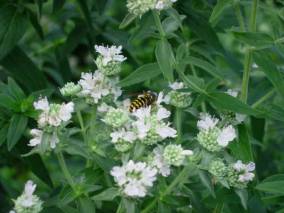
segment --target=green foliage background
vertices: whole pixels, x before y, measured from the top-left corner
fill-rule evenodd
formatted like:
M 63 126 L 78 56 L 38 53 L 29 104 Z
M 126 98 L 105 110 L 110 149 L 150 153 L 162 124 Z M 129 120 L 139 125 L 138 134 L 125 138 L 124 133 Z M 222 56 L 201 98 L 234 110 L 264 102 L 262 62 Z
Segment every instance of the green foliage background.
M 24 182 L 30 177 L 37 180 L 40 196 L 47 199 L 55 197 L 63 204 L 72 198 L 69 188 L 62 185 L 63 178 L 58 169 L 57 163 L 50 158 L 43 159 L 37 155 L 26 157 L 20 156 L 30 151 L 26 145 L 29 138 L 29 130 L 36 125 L 30 118 L 35 118 L 35 113 L 32 108 L 33 101 L 40 95 L 47 95 L 62 101 L 58 88 L 70 81 L 77 81 L 82 72 L 96 69 L 93 61 L 94 51 L 93 46 L 97 44 L 122 45 L 128 58 L 123 68 L 121 84 L 125 93 L 130 95 L 145 90 L 161 91 L 167 84 L 156 64 L 156 58 L 164 63 L 158 65 L 163 68 L 164 76 L 169 79 L 173 77 L 169 68 L 171 62 L 168 57 L 173 46 L 178 63 L 186 68 L 185 74 L 178 72 L 179 77 L 194 91 L 195 101 L 192 108 L 187 108 L 183 124 L 184 139 L 194 137 L 196 130 L 196 108 L 201 109 L 206 107 L 208 111 L 219 110 L 228 110 L 249 115 L 247 123 L 239 127 L 242 137 L 239 147 L 231 147 L 232 152 L 244 160 L 255 160 L 258 178 L 250 187 L 252 194 L 248 201 L 248 209 L 244 211 L 237 197 L 228 190 L 215 189 L 215 198 L 192 182 L 192 199 L 198 212 L 206 212 L 213 208 L 215 212 L 283 212 L 284 180 L 284 154 L 284 83 L 283 79 L 284 67 L 284 3 L 280 0 L 258 1 L 256 20 L 250 19 L 254 1 L 250 0 L 179 0 L 174 7 L 183 17 L 182 25 L 173 10 L 162 23 L 171 44 L 159 39 L 151 12 L 123 29 L 118 28 L 127 12 L 125 0 L 3 0 L 0 3 L 0 169 L 0 212 L 7 212 L 12 206 L 11 198 L 15 198 L 21 193 Z M 248 90 L 248 99 L 242 96 L 242 101 L 219 92 L 228 88 L 241 88 L 243 71 L 253 65 Z M 82 160 L 76 156 L 69 156 L 68 161 L 72 171 L 80 171 L 84 166 Z M 102 181 L 100 176 L 87 168 L 82 171 L 88 176 L 90 182 Z M 68 209 L 46 207 L 45 212 L 72 212 Z M 170 196 L 167 201 L 167 205 L 181 205 Z M 105 212 L 113 212 L 114 206 L 105 206 Z M 229 209 L 228 205 L 235 207 Z

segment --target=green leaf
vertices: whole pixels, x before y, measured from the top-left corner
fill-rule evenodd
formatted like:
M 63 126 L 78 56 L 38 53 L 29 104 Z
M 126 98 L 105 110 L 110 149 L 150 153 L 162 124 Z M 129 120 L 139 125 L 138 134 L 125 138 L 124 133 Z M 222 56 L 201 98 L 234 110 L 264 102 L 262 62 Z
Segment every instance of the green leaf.
M 239 197 L 241 201 L 241 203 L 245 210 L 246 208 L 247 210 L 248 195 L 248 193 L 246 189 L 236 189 L 235 191 L 236 193 Z
M 27 28 L 27 19 L 25 15 L 21 13 L 19 9 L 15 7 L 11 6 L 5 6 L 1 8 L 0 9 L 0 59 L 1 59 L 13 49 L 24 34 Z
M 67 55 L 72 52 L 85 37 L 87 33 L 87 27 L 85 23 L 78 22 L 75 27 L 69 34 L 63 48 L 64 49 L 62 54 L 65 55 Z
M 158 41 L 156 45 L 156 48 L 155 53 L 158 64 L 160 68 L 160 69 L 164 75 L 165 79 L 166 79 L 171 82 L 175 81 L 174 80 L 173 71 L 173 66 L 175 62 L 174 56 L 171 45 L 170 44 L 166 39 L 161 39 L 163 40 Z
M 239 137 L 239 141 L 235 143 L 231 143 L 230 146 L 230 148 L 234 154 L 234 155 L 236 158 L 245 162 L 254 161 L 252 149 L 250 140 L 247 128 L 246 127 L 243 123 L 242 125 L 239 125 L 238 129 Z
M 119 196 L 119 190 L 116 188 L 112 187 L 110 188 L 109 188 L 105 190 L 99 194 L 96 195 L 92 197 L 93 200 L 98 201 L 111 201 L 118 196 Z
M 135 200 L 131 200 L 126 198 L 123 198 L 123 205 L 126 211 L 126 213 L 135 213 Z
M 232 32 L 235 38 L 246 44 L 250 46 L 253 46 L 257 48 L 266 48 L 274 44 L 274 42 L 273 38 L 268 35 L 264 33 L 256 32 Z
M 189 76 L 191 75 L 186 76 L 183 72 L 178 69 L 177 71 L 180 77 L 185 83 L 187 86 L 196 92 L 204 94 L 206 94 L 206 91 L 204 90 L 203 86 L 198 78 L 197 78 L 193 76 Z
M 194 66 L 198 67 L 202 69 L 213 76 L 213 77 L 217 78 L 221 80 L 223 80 L 222 74 L 220 73 L 219 72 L 213 65 L 206 61 L 205 60 L 190 56 L 188 56 L 185 60 L 184 58 L 184 63 L 190 64 Z
M 44 39 L 44 35 L 43 30 L 40 24 L 39 20 L 37 16 L 32 10 L 28 9 L 27 11 L 29 15 L 29 18 L 31 23 L 38 35 L 41 39 Z
M 8 89 L 9 95 L 13 97 L 17 102 L 19 102 L 26 98 L 25 94 L 24 92 L 12 78 L 8 78 Z
M 28 120 L 27 117 L 26 117 L 22 115 L 16 114 L 12 116 L 9 127 L 7 137 L 7 146 L 9 151 L 11 151 L 13 147 L 14 147 L 21 137 L 25 130 L 27 125 Z
M 51 178 L 43 160 L 42 159 L 40 155 L 32 155 L 22 159 L 25 161 L 25 162 L 29 167 L 34 174 L 45 183 L 49 186 L 52 187 L 53 187 L 53 184 Z
M 0 106 L 12 111 L 18 111 L 19 109 L 17 102 L 10 96 L 9 96 L 5 94 L 0 94 Z
M 269 80 L 281 95 L 284 97 L 284 83 L 283 85 L 284 80 L 282 75 L 276 66 L 273 62 L 273 61 L 264 50 L 260 52 L 256 53 L 253 54 L 256 63 L 260 68 L 266 75 Z
M 203 184 L 214 198 L 216 197 L 212 183 L 212 182 L 209 176 L 205 171 L 199 170 L 198 174 L 200 179 Z
M 282 174 L 277 174 L 279 175 L 274 175 L 267 178 L 260 183 L 255 187 L 257 190 L 266 192 L 275 194 L 284 195 L 284 175 Z
M 0 130 L 0 148 L 2 144 L 6 141 L 7 137 L 8 129 L 8 125 L 5 125 L 1 127 Z
M 154 78 L 161 74 L 161 71 L 157 63 L 150 63 L 152 64 L 147 64 L 140 67 L 133 72 L 128 76 L 119 82 L 119 84 L 121 87 L 125 87 L 140 83 Z
M 86 198 L 80 198 L 80 212 L 83 213 L 95 213 L 96 211 L 96 210 L 95 206 L 94 201 L 90 200 L 92 199 Z
M 125 28 L 134 21 L 137 16 L 133 14 L 129 13 L 124 17 L 124 18 L 120 25 L 119 24 L 119 29 L 123 29 Z
M 209 19 L 209 22 L 215 26 L 220 18 L 222 14 L 226 8 L 232 5 L 232 1 L 230 0 L 218 0 L 217 3 L 213 9 L 213 10 Z
M 1 60 L 0 63 L 5 68 L 6 68 L 8 72 L 16 81 L 20 83 L 22 87 L 27 89 L 31 92 L 42 89 L 46 89 L 46 85 L 47 81 L 44 75 L 26 54 L 23 50 L 18 47 L 15 47 L 12 51 Z
M 212 92 L 214 93 L 209 93 L 208 97 L 211 102 L 218 108 L 220 109 L 227 110 L 238 113 L 250 115 L 255 115 L 258 113 L 248 105 L 240 101 L 240 100 L 225 93 L 219 92 Z

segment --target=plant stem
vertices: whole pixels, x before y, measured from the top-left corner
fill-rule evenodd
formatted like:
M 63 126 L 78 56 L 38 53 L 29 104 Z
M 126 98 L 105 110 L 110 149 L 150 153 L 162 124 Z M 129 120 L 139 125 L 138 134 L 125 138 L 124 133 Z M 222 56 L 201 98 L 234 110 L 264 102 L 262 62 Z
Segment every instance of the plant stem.
M 240 27 L 240 31 L 244 32 L 245 30 L 245 26 L 244 22 L 245 24 L 244 19 L 241 11 L 240 2 L 238 1 L 236 1 L 234 5 L 235 11 Z
M 82 115 L 80 111 L 77 111 L 76 114 L 80 125 L 81 131 L 84 141 L 86 141 L 86 128 L 85 128 L 83 119 Z
M 58 161 L 64 176 L 68 183 L 71 187 L 75 194 L 77 194 L 77 191 L 75 187 L 75 183 L 68 169 L 62 152 L 60 150 L 57 154 Z
M 157 11 L 152 10 L 152 12 L 156 26 L 158 30 L 161 37 L 163 38 L 167 35 L 166 34 L 163 28 L 159 15 Z
M 242 81 L 242 85 L 241 100 L 245 103 L 247 103 L 248 91 L 249 81 L 251 69 L 252 63 L 252 50 L 248 49 L 247 49 L 245 54 L 244 67 L 243 77 Z
M 249 25 L 249 29 L 251 32 L 255 32 L 256 30 L 256 21 L 257 9 L 259 0 L 253 0 L 251 11 L 250 21 Z
M 248 91 L 249 81 L 252 64 L 252 51 L 251 49 L 247 49 L 245 54 L 244 67 L 243 78 L 242 83 L 241 100 L 245 103 L 247 103 Z M 258 0 L 253 0 L 251 11 L 250 21 L 249 25 L 249 29 L 251 32 L 255 32 L 256 30 L 256 19 L 258 3 Z
M 252 108 L 256 108 L 261 104 L 267 100 L 271 97 L 273 96 L 273 95 L 276 91 L 277 90 L 273 89 L 271 90 L 257 101 L 252 105 Z
M 188 165 L 183 168 L 183 169 L 179 174 L 172 182 L 160 195 L 160 196 L 155 198 L 151 203 L 146 206 L 147 207 L 140 212 L 143 213 L 147 213 L 152 209 L 153 209 L 157 201 L 163 199 L 163 197 L 169 194 L 174 188 L 175 187 L 183 181 L 180 180 L 185 179 L 185 178 L 189 172 L 190 167 L 191 169 L 190 165 Z
M 182 109 L 180 108 L 176 108 L 175 117 L 175 125 L 177 129 L 177 137 L 176 141 L 179 145 L 181 143 L 182 135 Z

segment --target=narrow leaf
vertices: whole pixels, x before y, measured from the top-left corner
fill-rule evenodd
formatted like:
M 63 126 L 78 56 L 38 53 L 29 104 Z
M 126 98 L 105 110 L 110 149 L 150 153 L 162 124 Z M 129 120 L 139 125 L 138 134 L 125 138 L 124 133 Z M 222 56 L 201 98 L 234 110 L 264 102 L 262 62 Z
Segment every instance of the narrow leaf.
M 93 200 L 100 201 L 111 201 L 120 194 L 119 193 L 119 192 L 117 188 L 111 187 L 113 188 L 109 188 L 99 194 L 96 195 L 92 197 Z
M 213 9 L 213 10 L 209 19 L 209 21 L 214 27 L 217 23 L 217 22 L 220 18 L 222 14 L 226 8 L 232 5 L 232 1 L 230 0 L 218 0 L 217 3 Z
M 20 13 L 20 10 L 17 9 L 17 7 L 10 6 L 7 6 L 0 8 L 0 59 L 1 59 L 13 49 L 24 34 L 27 28 L 27 19 L 25 15 Z
M 151 64 L 147 64 L 142 66 L 137 69 L 132 73 L 128 76 L 119 82 L 119 85 L 123 87 L 125 87 L 140 83 L 154 78 L 161 74 L 161 71 L 157 63 L 153 63 Z
M 9 152 L 14 147 L 21 137 L 25 130 L 27 125 L 28 120 L 27 117 L 23 116 L 24 115 L 15 114 L 11 119 L 8 131 L 7 138 L 7 145 Z
M 137 16 L 133 14 L 129 13 L 124 17 L 124 18 L 120 25 L 119 24 L 119 29 L 123 29 L 125 28 L 134 21 Z
M 213 77 L 217 78 L 221 80 L 223 80 L 222 74 L 220 73 L 219 72 L 213 65 L 206 61 L 205 60 L 190 56 L 185 59 L 184 63 L 190 64 L 194 66 L 198 67 L 202 69 L 213 76 Z
M 256 63 L 260 68 L 266 75 L 269 80 L 281 95 L 284 97 L 284 83 L 283 85 L 284 80 L 283 77 L 271 58 L 263 51 L 262 51 L 258 53 L 254 53 L 254 58 Z
M 164 75 L 165 79 L 166 79 L 171 82 L 174 80 L 173 71 L 173 65 L 175 60 L 174 57 L 171 45 L 170 44 L 166 39 L 161 39 L 163 40 L 158 41 L 156 47 L 155 53 L 158 64 L 161 70 Z
M 259 48 L 265 48 L 270 46 L 274 44 L 274 42 L 273 38 L 268 35 L 264 33 L 256 32 L 233 32 L 234 37 L 244 43 L 248 45 L 253 46 Z

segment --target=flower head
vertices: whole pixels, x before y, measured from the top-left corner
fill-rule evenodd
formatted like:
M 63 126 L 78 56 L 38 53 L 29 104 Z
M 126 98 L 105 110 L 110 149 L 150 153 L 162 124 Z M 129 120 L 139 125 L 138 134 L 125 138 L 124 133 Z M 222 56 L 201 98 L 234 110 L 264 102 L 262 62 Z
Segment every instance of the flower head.
M 147 193 L 148 188 L 152 187 L 153 183 L 156 179 L 157 170 L 148 166 L 146 163 L 142 162 L 135 162 L 131 160 L 124 165 L 120 167 L 116 166 L 112 168 L 111 173 L 111 174 L 114 178 L 115 182 L 120 186 L 124 194 L 130 197 L 145 197 Z
M 160 146 L 157 146 L 153 151 L 153 153 L 151 157 L 150 156 L 150 160 L 149 164 L 153 167 L 157 169 L 158 173 L 165 177 L 169 176 L 171 172 L 170 165 L 165 160 L 164 155 L 163 157 L 164 149 L 164 148 Z
M 214 160 L 210 163 L 209 168 L 209 172 L 213 175 L 219 179 L 224 179 L 226 177 L 227 173 L 227 167 L 221 159 L 218 159 Z
M 122 50 L 122 46 L 110 46 L 112 47 L 105 46 L 101 46 L 95 45 L 95 49 L 97 53 L 98 53 L 103 57 L 102 60 L 103 65 L 105 66 L 110 62 L 122 62 L 126 60 L 126 56 L 125 58 L 122 54 L 121 56 Z
M 81 86 L 79 85 L 77 85 L 72 82 L 69 82 L 65 84 L 63 88 L 60 89 L 60 93 L 64 96 L 74 96 L 78 94 L 81 90 Z
M 119 80 L 115 78 L 111 79 L 106 76 L 105 76 L 99 71 L 94 72 L 96 73 L 83 73 L 81 77 L 81 80 L 77 83 L 82 87 L 82 91 L 80 92 L 80 96 L 86 97 L 89 101 L 90 103 L 94 103 L 96 104 L 104 97 L 109 96 L 107 95 L 112 95 L 114 100 L 116 100 L 121 94 L 122 93 L 120 87 L 116 86 L 117 81 Z
M 35 109 L 39 110 L 40 114 L 38 120 L 39 127 L 52 126 L 56 127 L 60 125 L 64 122 L 66 122 L 70 120 L 72 115 L 71 115 L 74 110 L 74 103 L 70 102 L 66 104 L 64 103 L 60 105 L 61 104 L 49 104 L 46 97 L 40 99 L 36 102 L 34 104 Z
M 129 12 L 133 14 L 141 17 L 142 15 L 150 10 L 155 8 L 156 2 L 158 0 L 127 0 L 127 7 Z
M 199 129 L 199 134 L 198 132 L 197 138 L 198 142 L 206 149 L 209 151 L 214 152 L 222 150 L 224 147 L 228 146 L 229 142 L 233 141 L 236 137 L 236 132 L 233 126 L 231 125 L 222 128 L 218 127 L 219 119 L 215 118 L 214 118 L 208 114 L 201 114 L 201 120 L 198 121 L 197 125 Z
M 119 108 L 111 108 L 106 114 L 103 120 L 105 123 L 113 127 L 117 128 L 122 126 L 128 122 L 130 118 L 129 119 L 128 113 L 127 111 Z
M 133 125 L 137 132 L 138 139 L 139 139 L 144 143 L 148 145 L 151 145 L 163 140 L 167 138 L 172 138 L 176 137 L 176 130 L 170 127 L 170 124 L 165 122 L 164 119 L 168 118 L 170 116 L 170 112 L 161 106 L 158 106 L 158 108 L 156 111 L 152 110 L 151 106 L 144 108 L 137 109 L 133 114 L 136 118 L 136 119 L 133 123 Z
M 244 164 L 242 161 L 238 160 L 237 162 L 231 165 L 230 164 L 228 175 L 228 181 L 231 186 L 238 188 L 245 188 L 249 182 L 253 180 L 255 176 L 253 172 L 255 169 L 255 163 L 251 162 L 247 163 L 249 164 Z
M 122 46 L 117 46 L 119 47 L 113 46 L 110 47 L 106 46 L 99 46 L 95 45 L 95 49 L 98 54 L 99 52 L 99 56 L 97 58 L 95 62 L 99 70 L 104 74 L 108 76 L 118 74 L 121 70 L 121 62 L 125 61 L 127 59 L 121 54 L 122 52 Z
M 21 196 L 20 196 L 13 202 L 15 203 L 14 210 L 18 213 L 37 213 L 41 211 L 43 202 L 39 199 L 39 197 L 33 194 L 35 192 L 36 186 L 32 181 L 28 181 L 25 185 L 25 187 L 24 191 Z
M 124 128 L 121 129 L 113 132 L 110 135 L 112 139 L 111 141 L 115 146 L 116 150 L 122 152 L 128 151 L 132 146 L 132 145 L 136 139 L 137 138 L 135 132 L 128 130 Z
M 166 9 L 172 6 L 173 3 L 177 1 L 178 0 L 158 0 L 155 6 L 155 9 L 160 10 Z
M 182 164 L 184 161 L 186 156 L 192 155 L 194 153 L 190 150 L 185 150 L 179 145 L 172 144 L 167 146 L 166 146 L 164 150 L 163 156 L 166 162 L 171 165 L 178 166 L 182 165 Z

